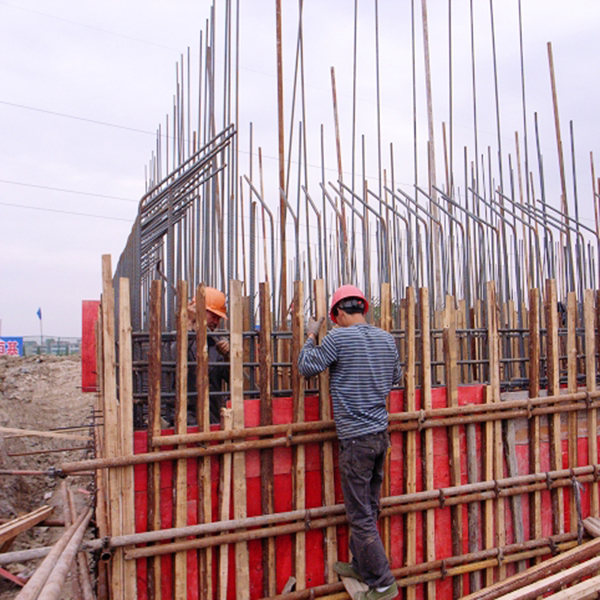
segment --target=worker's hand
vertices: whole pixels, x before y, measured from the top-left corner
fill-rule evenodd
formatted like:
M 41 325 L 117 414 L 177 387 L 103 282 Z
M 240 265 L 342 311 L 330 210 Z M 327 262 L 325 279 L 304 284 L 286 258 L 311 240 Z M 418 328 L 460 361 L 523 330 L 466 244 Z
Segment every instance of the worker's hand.
M 324 320 L 324 317 L 322 317 L 317 320 L 310 318 L 308 323 L 306 326 L 306 335 L 313 335 L 316 337 L 321 328 L 322 324 Z
M 228 357 L 229 355 L 230 349 L 229 342 L 226 340 L 219 340 L 216 344 L 216 348 L 219 353 L 224 357 Z

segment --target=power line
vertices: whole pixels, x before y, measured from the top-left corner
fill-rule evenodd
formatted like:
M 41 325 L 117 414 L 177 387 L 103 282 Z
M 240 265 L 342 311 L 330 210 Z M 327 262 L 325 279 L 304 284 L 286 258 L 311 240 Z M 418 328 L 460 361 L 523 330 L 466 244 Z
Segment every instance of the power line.
M 61 117 L 111 127 L 154 136 L 157 132 L 152 132 L 122 125 L 120 125 L 73 115 L 49 110 L 6 101 L 0 99 L 0 104 L 43 113 Z
M 121 221 L 131 223 L 132 219 L 128 219 L 115 217 L 100 215 L 96 215 L 71 211 L 41 207 L 30 206 L 11 203 L 3 202 L 0 201 L 0 205 L 21 208 L 49 212 L 65 214 L 69 215 L 112 220 Z
M 47 190 L 64 192 L 66 193 L 90 196 L 94 197 L 118 200 L 135 203 L 139 202 L 138 200 L 127 198 L 81 191 L 55 187 L 8 180 L 0 179 L 0 183 Z
M 179 52 L 179 49 L 157 43 L 151 41 L 122 34 L 95 26 L 68 19 L 54 15 L 24 7 L 15 5 L 4 0 L 0 0 L 0 3 L 10 7 L 25 11 L 60 21 L 74 25 L 98 31 L 103 33 L 148 45 L 170 50 L 175 52 Z

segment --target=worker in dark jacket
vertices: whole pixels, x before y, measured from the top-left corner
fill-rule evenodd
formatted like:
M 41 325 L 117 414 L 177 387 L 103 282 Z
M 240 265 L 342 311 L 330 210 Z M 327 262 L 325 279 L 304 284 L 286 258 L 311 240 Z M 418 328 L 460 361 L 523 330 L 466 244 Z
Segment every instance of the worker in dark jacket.
M 223 384 L 229 384 L 229 367 L 223 363 L 229 361 L 229 342 L 224 339 L 217 339 L 212 336 L 208 336 L 207 341 L 209 369 L 208 370 L 210 397 L 209 411 L 211 424 L 220 423 L 220 410 L 225 404 L 225 396 L 218 394 L 223 391 Z M 216 331 L 222 319 L 226 319 L 226 298 L 224 293 L 212 287 L 205 287 L 207 329 L 212 332 Z M 197 325 L 195 297 L 188 305 L 188 330 L 196 330 Z M 188 391 L 196 391 L 196 374 L 195 369 L 190 369 L 188 380 Z M 196 362 L 197 356 L 195 338 L 188 348 L 188 359 L 192 362 Z
M 339 466 L 345 506 L 350 528 L 351 563 L 336 562 L 333 567 L 338 574 L 365 582 L 369 587 L 368 592 L 361 592 L 355 597 L 360 600 L 387 600 L 398 596 L 398 588 L 391 571 L 377 527 L 385 458 L 389 447 L 387 397 L 392 387 L 400 382 L 401 371 L 398 353 L 393 337 L 388 333 L 367 323 L 364 316 L 368 310 L 368 301 L 356 286 L 346 285 L 338 289 L 333 296 L 330 312 L 331 320 L 340 326 L 331 331 L 317 347 L 315 339 L 324 319 L 309 322 L 306 329 L 308 337 L 299 357 L 299 372 L 306 377 L 313 376 L 329 368 L 334 417 L 339 444 Z

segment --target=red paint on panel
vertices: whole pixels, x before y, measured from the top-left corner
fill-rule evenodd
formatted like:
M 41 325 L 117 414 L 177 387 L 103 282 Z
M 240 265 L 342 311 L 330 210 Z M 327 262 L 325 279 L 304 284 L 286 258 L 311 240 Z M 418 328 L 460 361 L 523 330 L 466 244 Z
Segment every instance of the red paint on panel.
M 98 313 L 100 302 L 96 300 L 84 300 L 82 303 L 82 332 L 81 349 L 82 379 L 81 383 L 83 392 L 97 392 L 96 365 L 96 341 L 95 328 L 98 317 Z

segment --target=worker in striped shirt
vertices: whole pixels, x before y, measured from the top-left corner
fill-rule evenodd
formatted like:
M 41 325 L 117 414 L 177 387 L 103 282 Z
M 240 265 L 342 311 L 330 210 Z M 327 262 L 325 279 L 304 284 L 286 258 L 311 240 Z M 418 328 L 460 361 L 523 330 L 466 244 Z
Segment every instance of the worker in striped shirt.
M 361 600 L 387 600 L 398 596 L 398 588 L 391 571 L 377 527 L 380 508 L 380 495 L 384 469 L 384 461 L 390 444 L 388 432 L 388 418 L 386 399 L 393 385 L 397 385 L 402 378 L 398 352 L 393 337 L 388 333 L 367 323 L 364 316 L 368 310 L 368 302 L 360 290 L 353 285 L 344 285 L 335 292 L 331 302 L 330 319 L 338 325 L 316 346 L 316 337 L 324 319 L 310 320 L 306 328 L 307 340 L 299 355 L 299 370 L 302 375 L 311 377 L 329 368 L 334 417 L 339 444 L 339 466 L 345 506 L 351 533 L 350 537 L 351 563 L 335 562 L 333 568 L 338 574 L 365 582 L 369 588 L 367 592 L 361 592 L 355 597 Z

